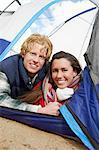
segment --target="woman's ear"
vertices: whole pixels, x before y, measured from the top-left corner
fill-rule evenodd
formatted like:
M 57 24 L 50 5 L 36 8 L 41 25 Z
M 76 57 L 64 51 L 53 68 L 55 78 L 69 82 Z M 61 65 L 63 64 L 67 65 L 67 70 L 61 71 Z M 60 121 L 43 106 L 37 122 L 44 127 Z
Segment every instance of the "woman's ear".
M 74 71 L 73 76 L 74 79 L 77 75 L 77 72 Z

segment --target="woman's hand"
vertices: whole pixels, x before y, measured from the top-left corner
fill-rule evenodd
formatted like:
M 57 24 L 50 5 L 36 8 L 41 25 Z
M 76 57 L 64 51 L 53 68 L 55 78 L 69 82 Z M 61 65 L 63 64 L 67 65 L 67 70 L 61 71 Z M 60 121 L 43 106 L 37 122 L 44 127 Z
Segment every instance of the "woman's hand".
M 39 113 L 53 115 L 58 116 L 59 115 L 59 111 L 58 111 L 61 105 L 59 102 L 50 102 L 44 107 L 38 108 L 38 111 L 37 112 Z

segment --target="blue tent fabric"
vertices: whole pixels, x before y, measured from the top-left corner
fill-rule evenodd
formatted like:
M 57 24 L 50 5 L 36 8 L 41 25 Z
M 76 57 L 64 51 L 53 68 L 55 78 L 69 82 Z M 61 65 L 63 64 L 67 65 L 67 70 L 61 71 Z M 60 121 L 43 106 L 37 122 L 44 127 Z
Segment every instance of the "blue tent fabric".
M 36 128 L 52 133 L 63 136 L 64 137 L 66 137 L 74 139 L 78 139 L 74 132 L 73 132 L 65 121 L 63 117 L 62 116 L 54 117 L 56 116 L 47 115 L 36 113 L 28 112 L 15 109 L 4 107 L 0 106 L 0 116 L 3 117 L 7 118 L 8 119 L 14 120 L 19 122 L 30 126 L 34 128 Z
M 10 43 L 10 42 L 4 39 L 0 39 L 0 56 L 2 53 L 7 47 Z
M 71 99 L 71 100 L 68 105 L 69 105 L 69 106 L 73 112 L 79 119 L 86 128 L 88 132 L 95 141 L 99 144 L 99 102 L 97 98 L 94 86 L 90 76 L 88 67 L 85 67 L 84 71 L 83 72 L 83 81 L 81 83 L 80 87 L 75 93 Z M 99 92 L 99 84 L 96 85 L 98 90 Z
M 67 123 L 75 134 L 76 134 L 87 147 L 92 150 L 96 150 L 95 149 L 91 142 L 80 126 L 79 124 L 75 119 L 70 110 L 70 108 L 68 109 L 69 108 L 65 105 L 63 105 L 60 109 L 60 111 L 65 119 Z
M 86 62 L 87 62 L 87 66 L 88 66 L 90 70 L 90 74 L 93 81 L 96 86 L 97 83 L 99 87 L 99 9 L 98 9 L 95 20 L 93 27 L 92 34 L 91 32 L 91 37 L 89 43 L 86 53 L 84 54 Z M 99 90 L 96 87 L 97 96 L 99 101 Z

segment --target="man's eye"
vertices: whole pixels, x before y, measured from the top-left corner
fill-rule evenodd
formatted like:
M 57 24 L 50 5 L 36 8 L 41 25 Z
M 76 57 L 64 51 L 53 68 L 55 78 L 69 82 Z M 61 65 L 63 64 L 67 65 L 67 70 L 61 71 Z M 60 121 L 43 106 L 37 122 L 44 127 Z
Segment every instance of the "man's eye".
M 45 60 L 45 57 L 44 56 L 40 56 L 39 55 L 40 59 Z
M 39 56 L 40 58 L 44 58 L 44 56 Z
M 37 55 L 35 53 L 31 52 L 29 53 L 32 55 Z

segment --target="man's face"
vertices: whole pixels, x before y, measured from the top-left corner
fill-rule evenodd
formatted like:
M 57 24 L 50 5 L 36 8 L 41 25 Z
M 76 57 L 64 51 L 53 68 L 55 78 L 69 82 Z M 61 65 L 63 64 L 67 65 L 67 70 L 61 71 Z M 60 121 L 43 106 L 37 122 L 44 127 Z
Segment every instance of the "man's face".
M 23 62 L 26 69 L 31 77 L 35 74 L 41 69 L 42 69 L 43 66 L 45 62 L 47 54 L 47 50 L 44 48 L 45 47 L 37 43 L 35 43 L 35 44 L 31 46 L 31 50 L 24 55 L 23 54 L 24 61 Z

